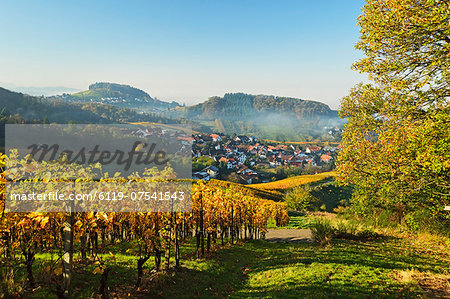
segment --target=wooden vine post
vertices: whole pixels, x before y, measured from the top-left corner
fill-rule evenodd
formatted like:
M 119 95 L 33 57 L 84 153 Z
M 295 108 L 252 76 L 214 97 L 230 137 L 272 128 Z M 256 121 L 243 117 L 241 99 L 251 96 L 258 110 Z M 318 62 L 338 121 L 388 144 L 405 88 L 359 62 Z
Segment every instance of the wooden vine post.
M 64 233 L 64 243 L 63 266 L 63 278 L 64 298 L 72 298 L 72 292 L 73 270 L 73 255 L 74 231 L 73 233 L 74 225 L 74 202 L 73 200 L 69 202 L 68 209 L 65 216 Z M 75 191 L 75 179 L 73 185 Z

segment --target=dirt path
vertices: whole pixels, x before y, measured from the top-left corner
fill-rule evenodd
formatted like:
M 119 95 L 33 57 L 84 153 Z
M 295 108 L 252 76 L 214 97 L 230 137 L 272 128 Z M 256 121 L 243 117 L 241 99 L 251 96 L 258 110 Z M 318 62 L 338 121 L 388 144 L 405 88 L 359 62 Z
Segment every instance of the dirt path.
M 267 233 L 266 234 L 266 240 L 272 242 L 312 242 L 311 234 L 311 230 L 309 229 L 268 229 Z

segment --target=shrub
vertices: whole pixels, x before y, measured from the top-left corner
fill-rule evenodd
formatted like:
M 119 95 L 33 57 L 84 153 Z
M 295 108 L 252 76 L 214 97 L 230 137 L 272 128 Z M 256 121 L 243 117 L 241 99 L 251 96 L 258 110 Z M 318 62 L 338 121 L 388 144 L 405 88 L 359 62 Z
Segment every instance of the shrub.
M 356 235 L 358 229 L 358 225 L 353 222 L 344 221 L 340 221 L 336 224 L 334 237 L 339 238 L 348 238 L 352 236 L 352 235 Z
M 311 225 L 312 236 L 314 241 L 321 246 L 324 246 L 330 244 L 332 239 L 363 240 L 369 240 L 376 239 L 381 237 L 381 235 L 368 228 L 360 227 L 357 223 L 350 221 L 343 221 L 337 222 L 334 226 L 329 219 L 325 218 L 317 218 L 315 222 Z
M 319 199 L 310 194 L 311 188 L 307 185 L 303 186 L 296 187 L 290 191 L 286 194 L 285 201 L 287 205 L 287 208 L 292 210 L 299 211 L 309 211 L 317 209 L 317 205 L 319 204 Z
M 315 242 L 321 246 L 329 245 L 334 235 L 335 230 L 329 219 L 323 218 L 317 218 L 314 222 L 311 227 L 312 237 L 314 241 Z

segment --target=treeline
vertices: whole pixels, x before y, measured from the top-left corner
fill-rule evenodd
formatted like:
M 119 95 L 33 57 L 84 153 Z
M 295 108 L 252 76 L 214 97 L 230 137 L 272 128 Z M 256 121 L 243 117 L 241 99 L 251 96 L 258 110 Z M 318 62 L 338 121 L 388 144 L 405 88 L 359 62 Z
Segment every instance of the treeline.
M 206 102 L 193 106 L 185 108 L 185 114 L 189 117 L 199 116 L 203 118 L 215 119 L 216 118 L 229 118 L 234 119 L 242 117 L 249 117 L 256 113 L 275 113 L 288 114 L 298 119 L 314 117 L 320 115 L 331 117 L 337 117 L 337 112 L 332 110 L 325 104 L 319 102 L 287 97 L 282 97 L 263 95 L 253 95 L 241 93 L 228 93 L 221 97 L 216 96 L 209 98 Z
M 253 135 L 258 137 L 272 140 L 276 140 L 281 142 L 286 141 L 311 142 L 316 141 L 316 142 L 339 141 L 341 136 L 333 136 L 323 129 L 327 124 L 323 122 L 324 118 L 316 117 L 315 119 L 299 120 L 293 117 L 274 114 L 269 115 L 265 114 L 256 117 L 251 115 L 240 120 L 223 119 L 222 123 L 227 134 L 234 134 L 238 135 L 242 134 L 249 135 Z
M 206 123 L 216 121 L 209 126 L 214 126 L 214 131 L 223 131 L 228 134 L 241 134 L 254 135 L 262 138 L 280 140 L 312 141 L 316 139 L 323 141 L 338 141 L 340 136 L 328 133 L 330 128 L 341 127 L 344 121 L 338 117 L 337 111 L 332 110 L 325 104 L 318 102 L 293 98 L 262 95 L 253 95 L 241 93 L 228 93 L 221 97 L 215 96 L 200 104 L 188 107 L 179 107 L 166 112 L 169 117 L 185 118 Z

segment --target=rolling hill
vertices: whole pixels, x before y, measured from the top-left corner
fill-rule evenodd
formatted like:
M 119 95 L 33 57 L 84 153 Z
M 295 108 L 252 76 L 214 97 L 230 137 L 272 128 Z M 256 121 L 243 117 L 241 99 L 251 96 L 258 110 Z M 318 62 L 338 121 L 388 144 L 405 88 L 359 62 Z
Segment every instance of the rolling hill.
M 71 94 L 65 94 L 60 97 L 64 100 L 71 102 L 78 102 L 101 103 L 108 104 L 122 108 L 134 109 L 143 112 L 160 112 L 180 105 L 176 102 L 164 102 L 152 97 L 144 91 L 128 85 L 119 84 L 113 83 L 102 82 L 96 83 L 90 85 L 88 90 Z
M 344 121 L 338 117 L 338 113 L 325 104 L 319 102 L 287 97 L 282 97 L 263 95 L 253 95 L 241 93 L 228 93 L 221 97 L 212 97 L 203 103 L 186 107 L 177 107 L 165 113 L 171 117 L 186 118 L 208 124 L 216 131 L 225 132 L 229 134 L 251 134 L 263 138 L 279 140 L 311 141 L 310 139 L 319 138 L 329 141 L 334 141 L 340 136 L 329 136 L 328 132 L 331 128 L 342 126 Z
M 183 108 L 178 108 L 189 118 L 196 117 L 213 120 L 217 118 L 230 119 L 238 120 L 244 117 L 255 114 L 259 116 L 262 114 L 283 114 L 292 116 L 298 119 L 308 119 L 320 116 L 337 117 L 337 111 L 332 110 L 325 104 L 319 102 L 287 97 L 281 97 L 262 95 L 253 95 L 241 93 L 228 93 L 221 97 L 215 96 L 200 104 Z
M 133 110 L 125 108 L 119 108 L 114 106 L 95 103 L 89 103 L 67 102 L 55 97 L 49 98 L 41 97 L 37 97 L 11 91 L 0 87 L 0 95 L 1 119 L 3 123 L 8 122 L 41 122 L 45 120 L 58 123 L 66 123 L 73 121 L 80 123 L 101 123 L 124 122 L 133 122 L 147 121 L 168 123 L 170 121 L 161 116 L 153 114 L 140 114 Z
M 46 117 L 52 122 L 67 123 L 70 119 L 79 122 L 137 122 L 186 123 L 191 125 L 194 130 L 205 133 L 218 132 L 229 134 L 239 134 L 254 135 L 261 139 L 268 139 L 282 141 L 310 142 L 319 140 L 328 142 L 339 141 L 340 135 L 328 134 L 332 128 L 342 126 L 344 121 L 338 117 L 337 112 L 325 104 L 319 102 L 288 97 L 282 97 L 263 95 L 253 95 L 242 93 L 228 93 L 221 97 L 215 96 L 200 104 L 184 107 L 175 102 L 168 103 L 152 97 L 144 91 L 128 85 L 102 82 L 91 84 L 88 90 L 76 93 L 50 97 L 35 97 L 3 89 L 0 95 L 0 101 L 9 113 L 19 115 L 26 120 L 42 120 Z

